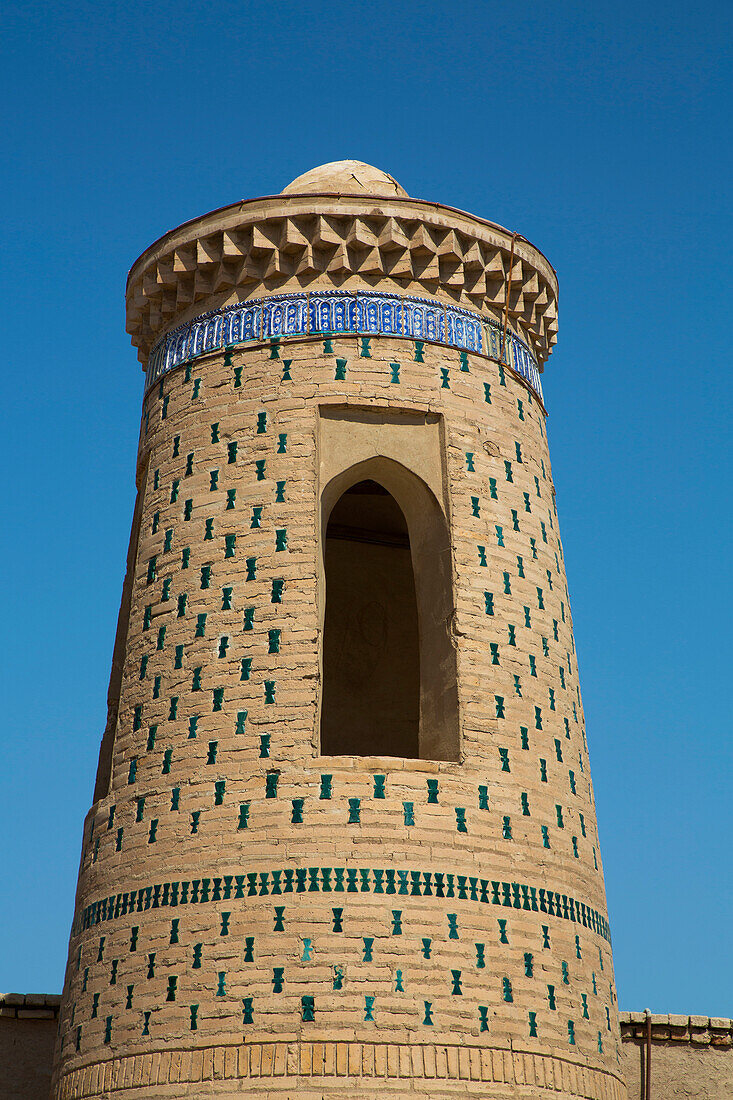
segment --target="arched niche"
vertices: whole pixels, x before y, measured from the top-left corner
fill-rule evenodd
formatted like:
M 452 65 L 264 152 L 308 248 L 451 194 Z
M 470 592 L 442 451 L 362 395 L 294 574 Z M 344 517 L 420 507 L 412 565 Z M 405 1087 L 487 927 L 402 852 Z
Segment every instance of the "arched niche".
M 321 752 L 326 755 L 392 756 L 455 761 L 460 757 L 456 655 L 449 630 L 453 609 L 449 528 L 437 499 L 423 480 L 399 462 L 383 457 L 374 457 L 351 466 L 328 481 L 321 494 L 322 581 L 321 585 L 322 675 L 320 718 Z

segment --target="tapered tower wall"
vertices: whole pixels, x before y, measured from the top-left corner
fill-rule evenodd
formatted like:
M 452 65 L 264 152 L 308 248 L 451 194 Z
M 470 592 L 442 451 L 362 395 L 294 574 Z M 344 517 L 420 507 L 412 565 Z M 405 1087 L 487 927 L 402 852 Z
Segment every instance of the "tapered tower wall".
M 411 215 L 414 239 L 436 208 L 399 198 L 306 195 L 272 199 L 281 265 L 292 264 L 273 289 L 251 227 L 247 262 L 261 269 L 230 302 L 210 292 L 159 330 L 175 330 L 208 310 L 210 335 L 196 345 L 196 325 L 151 351 L 138 458 L 138 497 L 95 800 L 87 821 L 61 1017 L 55 1091 L 57 1098 L 357 1094 L 624 1097 L 610 938 L 569 603 L 538 376 L 539 342 L 526 307 L 506 285 L 512 310 L 468 298 L 434 277 L 418 286 L 386 276 L 328 272 L 305 279 L 282 242 L 293 205 L 311 214 L 345 201 L 378 221 Z M 390 492 L 405 517 L 416 587 L 420 637 L 420 757 L 321 755 L 325 536 L 330 510 L 343 492 L 368 478 Z M 395 618 L 391 606 L 368 606 L 382 633 L 369 642 L 356 574 L 340 651 L 366 700 L 370 683 L 395 675 L 384 663 Z M 495 235 L 505 277 L 517 266 L 518 239 L 478 222 L 475 232 Z M 142 300 L 152 254 L 160 272 L 164 241 L 132 269 L 130 296 Z M 555 289 L 551 268 L 534 252 L 539 290 Z M 467 215 L 441 211 L 443 241 Z M 530 247 L 524 242 L 524 285 L 528 285 Z M 424 248 L 407 250 L 414 272 Z

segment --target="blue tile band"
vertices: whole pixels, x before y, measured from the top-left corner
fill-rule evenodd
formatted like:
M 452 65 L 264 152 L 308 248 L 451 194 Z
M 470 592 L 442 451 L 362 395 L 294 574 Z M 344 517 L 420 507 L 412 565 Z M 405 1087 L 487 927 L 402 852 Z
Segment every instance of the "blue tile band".
M 342 334 L 393 335 L 474 351 L 499 359 L 501 347 L 501 327 L 498 323 L 470 310 L 445 305 L 438 300 L 372 292 L 311 292 L 252 299 L 206 313 L 171 331 L 153 347 L 149 357 L 146 378 L 146 390 L 172 369 L 201 355 L 247 342 L 316 334 L 332 336 Z M 538 366 L 526 344 L 507 330 L 503 361 L 525 379 L 541 400 L 542 391 Z

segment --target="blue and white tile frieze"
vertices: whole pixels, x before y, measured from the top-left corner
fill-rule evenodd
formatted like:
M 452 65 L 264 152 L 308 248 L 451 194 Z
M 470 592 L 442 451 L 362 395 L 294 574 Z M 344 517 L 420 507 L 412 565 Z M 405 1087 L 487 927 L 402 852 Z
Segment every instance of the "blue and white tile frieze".
M 501 351 L 501 330 L 499 324 L 470 310 L 444 305 L 437 300 L 392 294 L 360 292 L 319 292 L 277 295 L 245 301 L 204 314 L 167 334 L 151 351 L 147 367 L 146 389 L 179 364 L 211 351 L 251 341 L 312 334 L 330 334 L 399 335 L 474 351 L 499 359 Z M 523 377 L 541 398 L 542 392 L 538 367 L 527 346 L 512 333 L 507 331 L 504 349 L 504 360 Z

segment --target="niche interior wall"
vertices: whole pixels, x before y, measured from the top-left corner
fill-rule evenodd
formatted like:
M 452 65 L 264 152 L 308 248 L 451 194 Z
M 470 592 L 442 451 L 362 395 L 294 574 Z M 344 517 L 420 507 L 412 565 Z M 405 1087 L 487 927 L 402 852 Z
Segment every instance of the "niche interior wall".
M 454 208 L 412 199 L 388 174 L 349 160 L 312 170 L 275 196 L 237 203 L 183 225 L 153 244 L 132 267 L 127 286 L 128 328 L 145 370 L 135 510 L 94 799 L 86 819 L 54 1074 L 54 1097 L 327 1096 L 625 1097 L 611 944 L 571 616 L 547 441 L 541 372 L 557 336 L 557 281 L 550 263 L 524 237 Z

